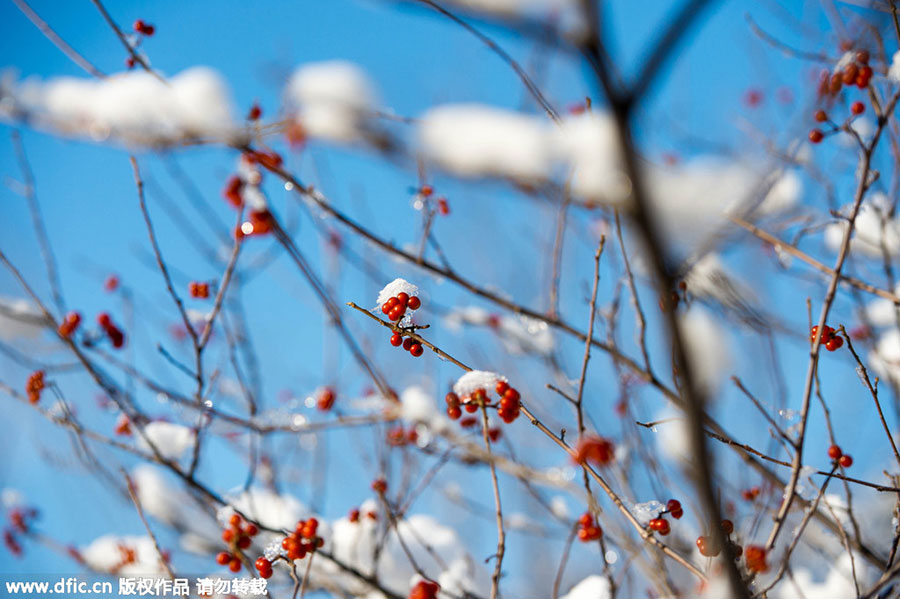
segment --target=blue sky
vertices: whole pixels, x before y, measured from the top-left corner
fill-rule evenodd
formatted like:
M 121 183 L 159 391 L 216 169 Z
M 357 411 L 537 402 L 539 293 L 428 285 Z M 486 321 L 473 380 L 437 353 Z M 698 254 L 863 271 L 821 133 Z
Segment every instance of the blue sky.
M 154 24 L 158 33 L 143 46 L 155 67 L 170 75 L 197 64 L 216 68 L 229 84 L 238 115 L 258 100 L 268 115 L 276 113 L 286 76 L 300 63 L 337 58 L 355 61 L 377 82 L 383 102 L 399 114 L 415 116 L 435 103 L 469 101 L 534 110 L 517 79 L 506 66 L 468 34 L 424 7 L 387 2 L 355 1 L 251 3 L 165 0 L 154 2 L 110 2 L 108 8 L 123 27 L 140 17 Z M 175 319 L 159 275 L 146 265 L 148 248 L 126 151 L 22 129 L 22 138 L 37 181 L 37 191 L 61 270 L 67 302 L 90 318 L 103 309 L 122 316 L 123 305 L 100 288 L 107 273 L 118 273 L 126 285 L 138 290 L 137 363 L 172 383 L 182 383 L 152 348 L 160 341 L 174 347 L 164 328 Z M 748 123 L 782 142 L 805 133 L 814 88 L 809 65 L 771 50 L 750 33 L 745 19 L 746 5 L 726 1 L 713 8 L 652 94 L 638 132 L 646 157 L 657 162 L 664 153 L 699 154 L 707 141 L 737 152 L 755 153 L 746 133 Z M 435 173 L 435 185 L 450 198 L 453 214 L 436 226 L 451 259 L 465 273 L 509 291 L 521 303 L 545 309 L 546 256 L 552 244 L 554 209 L 499 185 L 471 185 Z M 106 532 L 142 532 L 130 507 L 72 469 L 52 463 L 73 461 L 70 446 L 59 431 L 22 406 L 3 401 L 0 485 L 19 488 L 45 512 L 42 529 L 58 531 L 60 539 L 80 543 Z M 337 366 L 323 357 L 338 343 L 326 329 L 317 302 L 289 262 L 281 258 L 244 289 L 269 402 L 284 388 L 303 394 L 328 381 L 350 395 L 360 392 L 363 382 L 346 351 Z M 414 165 L 389 165 L 372 154 L 314 145 L 301 154 L 287 155 L 288 166 L 324 190 L 335 204 L 401 245 L 417 240 L 418 216 L 409 206 L 409 187 L 417 183 Z M 173 157 L 225 223 L 234 218 L 218 194 L 237 157 L 232 150 L 193 147 L 164 158 L 147 152 L 138 155 L 165 254 L 177 268 L 179 284 L 217 275 L 181 234 L 161 195 L 180 207 L 199 230 L 206 231 L 165 166 Z M 31 5 L 78 51 L 107 73 L 121 70 L 126 53 L 90 3 L 35 1 Z M 0 4 L 0 64 L 26 76 L 84 75 L 20 14 L 11 2 Z M 482 27 L 526 66 L 543 65 L 550 98 L 561 108 L 597 93 L 588 73 L 572 55 L 540 48 L 492 24 Z M 674 7 L 667 1 L 612 3 L 608 26 L 621 72 L 632 74 L 655 31 Z M 822 14 L 800 2 L 754 4 L 750 11 L 760 26 L 800 47 L 837 55 Z M 25 202 L 5 185 L 0 188 L 0 245 L 46 299 L 48 290 Z M 564 314 L 579 325 L 588 319 L 583 293 L 590 271 L 592 214 L 576 210 L 564 274 Z M 338 300 L 371 305 L 378 287 L 349 266 L 333 272 L 319 231 L 302 215 L 297 240 L 335 289 Z M 348 313 L 350 326 L 376 344 L 379 366 L 398 375 L 398 386 L 421 379 L 432 380 L 437 394 L 459 373 L 428 356 L 412 365 L 387 351 L 386 334 Z M 479 332 L 461 339 L 435 328 L 435 341 L 495 369 L 514 368 L 537 389 L 547 380 L 528 376 L 530 361 L 512 365 L 489 336 Z M 800 281 L 790 286 L 760 274 L 757 281 L 779 312 L 806 325 L 804 299 L 822 288 Z M 336 516 L 366 496 L 371 473 L 347 455 L 346 484 L 327 497 L 325 512 Z M 107 427 L 113 416 L 92 413 L 95 392 L 83 380 L 71 379 L 70 400 L 82 408 L 87 422 Z M 825 382 L 860 394 L 851 363 L 826 356 Z M 447 282 L 427 281 L 427 298 L 443 306 L 478 302 Z M 806 360 L 802 341 L 779 343 L 795 395 Z M 47 551 L 31 546 L 22 561 L 0 560 L 4 572 L 58 571 L 47 565 Z M 223 490 L 241 481 L 244 471 L 212 458 L 203 472 Z M 0 125 L 0 180 L 20 178 L 6 125 Z M 848 445 L 862 444 L 865 433 L 850 426 L 857 407 L 840 403 L 833 407 Z M 383 254 L 349 242 L 388 275 L 421 277 Z M 739 423 L 751 410 L 728 390 L 719 405 L 726 422 Z M 266 187 L 278 210 L 291 220 L 300 214 L 290 198 L 271 180 Z M 599 394 L 613 373 L 606 359 L 597 355 L 589 389 Z M 17 387 L 28 373 L 0 357 L 0 378 Z M 580 343 L 561 337 L 566 364 L 573 377 L 581 354 Z M 751 110 L 740 101 L 748 87 L 764 89 L 762 107 Z M 22 295 L 5 271 L 0 274 L 0 295 Z M 738 361 L 738 372 L 752 377 L 759 367 L 756 358 Z M 593 415 L 602 424 L 615 398 L 604 397 Z M 262 254 L 272 242 L 253 240 L 245 257 Z M 793 91 L 794 102 L 779 104 L 774 91 L 783 86 Z M 734 331 L 737 353 L 750 345 L 746 332 Z M 752 259 L 733 259 L 754 278 Z M 765 432 L 734 429 L 759 442 Z M 490 545 L 493 532 L 474 536 Z M 850 322 L 846 302 L 836 307 Z M 824 205 L 811 191 L 805 201 Z M 424 506 L 440 505 L 436 498 L 424 498 Z M 540 461 L 558 464 L 557 455 Z

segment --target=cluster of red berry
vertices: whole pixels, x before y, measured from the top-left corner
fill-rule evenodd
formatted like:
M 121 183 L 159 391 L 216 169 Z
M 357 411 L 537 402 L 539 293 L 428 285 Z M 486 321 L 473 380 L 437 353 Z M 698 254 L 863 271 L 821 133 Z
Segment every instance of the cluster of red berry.
M 249 150 L 243 154 L 243 158 L 250 164 L 259 164 L 264 167 L 271 170 L 277 169 L 281 167 L 283 163 L 283 158 L 277 153 L 273 151 Z
M 836 334 L 835 330 L 832 327 L 825 325 L 820 338 L 820 344 L 825 346 L 828 351 L 835 351 L 843 345 L 843 338 Z M 812 327 L 810 334 L 810 343 L 814 343 L 819 332 L 817 325 Z
M 717 545 L 711 536 L 701 536 L 696 540 L 696 544 L 702 556 L 713 557 L 720 555 L 721 547 Z M 734 556 L 738 558 L 742 555 L 743 549 L 740 545 L 734 542 L 730 537 L 734 530 L 734 526 L 732 520 L 724 519 L 721 523 L 722 532 L 723 532 Z
M 124 333 L 113 322 L 109 314 L 105 312 L 98 315 L 97 321 L 110 340 L 114 348 L 118 349 L 123 347 L 125 339 Z
M 254 565 L 258 572 L 260 577 L 268 579 L 273 575 L 272 562 L 263 555 L 256 560 Z
M 586 435 L 581 438 L 576 446 L 573 458 L 576 463 L 583 464 L 591 463 L 600 466 L 604 466 L 610 463 L 614 458 L 615 447 L 611 440 L 595 435 Z
M 122 413 L 119 417 L 115 425 L 114 429 L 115 435 L 126 436 L 130 436 L 132 433 L 131 426 L 131 422 L 126 414 Z
M 505 423 L 510 424 L 519 416 L 521 408 L 520 393 L 504 381 L 498 381 L 495 387 L 496 393 L 500 396 L 500 400 L 495 404 L 490 403 L 486 391 L 480 388 L 468 395 L 461 398 L 454 392 L 450 392 L 444 397 L 447 404 L 447 415 L 455 421 L 461 417 L 463 408 L 470 413 L 474 413 L 480 406 L 491 407 L 497 407 L 499 416 Z M 489 433 L 494 441 L 499 437 L 499 429 L 491 429 Z M 474 420 L 469 423 L 467 418 L 459 422 L 464 427 L 474 425 Z
M 648 523 L 648 527 L 652 530 L 657 532 L 663 536 L 668 535 L 671 529 L 668 521 L 662 516 L 668 514 L 677 520 L 683 516 L 683 510 L 679 501 L 675 499 L 669 499 L 666 505 L 666 509 L 660 512 L 656 518 L 651 519 Z
M 243 201 L 242 192 L 244 185 L 244 181 L 237 175 L 231 175 L 227 181 L 225 187 L 222 192 L 223 196 L 233 208 L 238 209 L 243 206 Z
M 316 399 L 316 406 L 319 411 L 328 411 L 333 407 L 336 397 L 335 391 L 330 387 L 325 387 L 320 390 Z
M 450 213 L 449 204 L 445 196 L 440 196 L 434 200 L 437 204 L 437 212 L 446 217 Z M 420 187 L 417 191 L 418 195 L 427 200 L 433 196 L 434 192 L 433 186 L 426 184 Z
M 466 417 L 459 420 L 460 427 L 465 429 L 474 427 L 477 423 L 478 419 L 474 417 Z M 488 429 L 488 437 L 491 442 L 496 442 L 500 438 L 502 433 L 499 428 L 494 427 Z M 471 404 L 472 405 L 477 408 L 477 405 Z
M 298 521 L 294 531 L 282 540 L 282 547 L 287 553 L 287 558 L 291 561 L 305 558 L 306 555 L 313 552 L 324 545 L 324 541 L 321 537 L 317 536 L 317 531 L 319 523 L 316 518 L 310 518 L 307 520 Z
M 209 283 L 205 282 L 197 282 L 193 281 L 189 283 L 189 293 L 191 297 L 201 299 L 208 299 L 209 295 Z
M 844 454 L 838 445 L 831 445 L 828 450 L 828 455 L 831 460 L 839 465 L 843 468 L 849 468 L 853 463 L 852 457 L 848 454 Z
M 764 547 L 756 545 L 749 545 L 746 549 L 746 564 L 749 571 L 759 573 L 764 573 L 769 570 L 769 566 L 766 562 L 767 552 Z
M 403 426 L 397 426 L 392 428 L 388 431 L 386 440 L 388 445 L 394 447 L 400 447 L 409 444 L 415 444 L 418 439 L 418 434 L 414 428 L 410 428 L 409 430 L 405 430 Z
M 29 376 L 25 387 L 30 404 L 35 404 L 39 402 L 42 391 L 45 387 L 44 374 L 45 376 L 44 370 L 38 370 L 31 373 Z
M 600 539 L 603 533 L 602 529 L 595 521 L 593 515 L 589 512 L 585 512 L 578 520 L 578 526 L 577 535 L 579 540 L 583 542 L 588 542 Z
M 748 489 L 744 489 L 742 492 L 742 498 L 746 501 L 750 502 L 754 501 L 759 495 L 761 491 L 757 485 L 753 487 Z
M 349 522 L 354 523 L 358 523 L 360 519 L 361 513 L 358 508 L 352 508 L 348 513 L 348 518 Z M 369 519 L 374 521 L 378 519 L 377 513 L 372 510 L 368 510 L 365 515 Z
M 808 138 L 810 142 L 816 144 L 821 142 L 827 134 L 818 128 L 814 128 L 809 133 Z M 855 117 L 865 112 L 865 105 L 860 101 L 854 101 L 850 107 L 850 111 Z M 824 110 L 820 109 L 814 113 L 814 120 L 819 123 L 829 122 L 829 116 Z M 832 123 L 832 128 L 829 133 L 837 132 L 839 128 Z
M 436 599 L 440 586 L 435 582 L 428 580 L 421 580 L 412 587 L 408 596 L 408 599 Z
M 143 19 L 138 19 L 133 23 L 133 28 L 135 32 L 148 36 L 152 36 L 155 32 L 155 28 L 152 24 L 146 23 Z
M 31 521 L 37 519 L 38 515 L 37 509 L 29 508 L 21 508 L 17 507 L 10 510 L 8 515 L 9 523 L 3 533 L 4 544 L 10 552 L 17 557 L 22 555 L 23 549 L 16 535 L 23 535 L 28 533 Z
M 224 542 L 228 544 L 231 550 L 230 552 L 224 551 L 219 553 L 216 558 L 217 563 L 221 565 L 227 565 L 232 572 L 237 572 L 242 568 L 241 558 L 241 551 L 249 548 L 252 543 L 252 537 L 256 536 L 259 532 L 258 527 L 252 523 L 247 523 L 244 526 L 244 519 L 238 514 L 233 514 L 229 520 L 229 527 L 224 530 L 221 537 Z
M 247 220 L 235 229 L 235 238 L 240 240 L 246 237 L 264 235 L 270 233 L 274 227 L 274 219 L 271 213 L 267 209 L 250 211 L 248 214 Z
M 830 74 L 827 70 L 822 72 L 818 90 L 821 96 L 829 95 L 834 96 L 840 92 L 843 86 L 854 86 L 863 89 L 867 87 L 873 75 L 873 70 L 869 65 L 870 55 L 868 51 L 862 50 L 857 52 L 851 61 L 840 70 Z
M 69 338 L 76 330 L 80 324 L 82 318 L 80 314 L 73 311 L 68 313 L 58 327 L 58 334 L 64 338 Z
M 390 298 L 382 305 L 381 310 L 392 321 L 396 322 L 402 319 L 406 312 L 407 308 L 414 311 L 418 309 L 421 305 L 420 299 L 416 296 L 409 296 L 406 292 L 401 292 Z

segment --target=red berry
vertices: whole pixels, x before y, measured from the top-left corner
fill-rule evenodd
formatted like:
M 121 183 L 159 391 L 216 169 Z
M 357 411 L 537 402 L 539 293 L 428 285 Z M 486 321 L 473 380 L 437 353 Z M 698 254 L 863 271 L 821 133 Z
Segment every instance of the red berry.
M 417 296 L 409 297 L 408 303 L 408 307 L 412 310 L 418 310 L 421 305 L 421 301 Z
M 216 562 L 220 565 L 226 565 L 231 561 L 231 557 L 230 553 L 226 552 L 220 552 L 216 557 Z
M 409 351 L 412 356 L 417 357 L 421 356 L 423 354 L 424 350 L 422 345 L 418 343 L 414 343 L 411 347 Z
M 746 563 L 748 570 L 754 572 L 763 573 L 768 570 L 768 566 L 765 562 L 767 553 L 765 548 L 760 546 L 753 545 L 746 547 L 745 556 Z
M 402 345 L 404 350 L 409 351 L 414 343 L 414 339 L 407 337 L 408 338 L 404 339 Z
M 861 101 L 856 101 L 851 104 L 851 112 L 856 115 L 862 114 L 865 110 L 865 106 Z
M 359 521 L 360 513 L 359 509 L 358 508 L 354 508 L 349 512 L 348 516 L 348 520 L 352 523 L 356 523 Z
M 594 435 L 587 435 L 578 442 L 575 453 L 574 460 L 578 463 L 590 462 L 600 466 L 604 466 L 611 462 L 614 457 L 614 445 L 610 440 Z
M 720 554 L 720 550 L 714 543 L 710 537 L 704 536 L 699 536 L 696 543 L 701 555 L 708 557 L 714 557 Z
M 248 523 L 244 530 L 245 534 L 251 537 L 255 536 L 259 533 L 259 529 L 256 525 L 252 523 Z
M 816 144 L 821 142 L 824 138 L 824 134 L 821 130 L 817 129 L 812 129 L 809 133 L 808 138 L 810 142 Z
M 386 302 L 381 306 L 381 311 L 386 315 L 390 314 L 392 307 L 392 305 L 387 302 Z
M 371 486 L 373 490 L 380 494 L 386 493 L 387 487 L 387 482 L 382 478 L 374 480 Z
M 258 103 L 254 103 L 249 111 L 247 116 L 248 120 L 255 121 L 259 119 L 262 115 L 262 111 Z
M 844 69 L 842 77 L 842 80 L 845 85 L 853 85 L 857 79 L 859 72 L 858 67 L 853 63 L 849 63 Z
M 327 411 L 331 409 L 335 401 L 335 392 L 329 387 L 325 387 L 319 394 L 317 401 L 317 408 L 321 411 Z
M 430 185 L 425 184 L 421 187 L 419 191 L 420 194 L 426 197 L 432 195 L 433 191 L 433 187 Z
M 679 519 L 682 517 L 683 513 L 682 507 L 679 501 L 674 499 L 670 499 L 666 505 L 666 511 L 670 513 L 674 519 Z
M 264 557 L 259 557 L 255 562 L 256 569 L 262 571 L 262 570 L 271 569 L 272 565 L 268 559 Z
M 847 454 L 843 454 L 838 460 L 839 465 L 843 468 L 848 468 L 853 465 L 853 460 L 851 456 Z
M 721 525 L 723 532 L 726 536 L 732 534 L 734 529 L 734 526 L 732 521 L 728 519 L 724 519 L 721 521 Z
M 396 347 L 400 346 L 403 342 L 403 340 L 400 334 L 396 333 L 395 333 L 390 337 L 390 342 L 392 346 Z
M 828 120 L 828 118 L 827 113 L 823 110 L 819 109 L 821 110 L 817 110 L 814 114 L 814 120 L 817 122 L 824 122 Z
M 832 445 L 828 448 L 827 452 L 829 457 L 833 460 L 837 460 L 843 455 L 841 448 L 837 445 Z
M 449 215 L 450 211 L 448 202 L 446 198 L 442 197 L 438 199 L 438 210 L 441 215 L 445 216 Z
M 448 416 L 453 420 L 456 420 L 460 418 L 462 414 L 462 411 L 458 404 L 454 405 L 448 406 L 447 411 Z
M 422 580 L 412 587 L 408 596 L 408 599 L 436 599 L 440 586 L 435 582 L 424 580 Z
M 400 292 L 396 297 L 398 301 L 399 304 L 405 307 L 407 306 L 410 298 L 408 294 L 404 292 Z
M 250 537 L 241 535 L 238 540 L 237 543 L 238 548 L 245 549 L 249 548 L 252 542 Z
M 240 560 L 236 557 L 231 560 L 229 564 L 229 570 L 235 573 L 241 570 L 242 565 Z

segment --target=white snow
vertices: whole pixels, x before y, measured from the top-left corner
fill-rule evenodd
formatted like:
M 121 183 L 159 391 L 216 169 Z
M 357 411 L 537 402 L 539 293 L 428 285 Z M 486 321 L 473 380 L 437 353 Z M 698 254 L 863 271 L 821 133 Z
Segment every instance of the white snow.
M 497 383 L 501 381 L 507 381 L 506 377 L 493 372 L 485 371 L 473 370 L 462 375 L 453 386 L 454 392 L 461 398 L 467 397 L 479 389 L 483 389 L 489 394 L 493 393 Z
M 177 460 L 193 445 L 194 433 L 190 428 L 178 424 L 162 421 L 155 421 L 146 425 L 143 430 L 144 434 L 137 436 L 137 446 L 146 451 L 151 451 L 147 441 L 151 442 L 163 457 L 170 460 Z M 145 435 L 148 441 L 144 440 Z
M 888 71 L 888 78 L 895 82 L 900 82 L 900 50 L 893 55 L 891 65 Z
M 697 384 L 709 397 L 713 396 L 724 377 L 728 375 L 733 361 L 729 342 L 730 336 L 727 330 L 714 319 L 709 311 L 695 304 L 688 311 L 680 314 L 679 321 L 686 352 Z
M 406 293 L 411 297 L 418 296 L 419 290 L 417 286 L 410 283 L 402 278 L 396 278 L 380 290 L 376 301 L 378 308 L 390 298 L 396 296 L 402 292 Z
M 885 219 L 889 205 L 889 201 L 883 193 L 878 192 L 873 194 L 861 207 L 855 223 L 854 232 L 850 246 L 853 254 L 879 258 L 883 257 L 882 244 L 889 256 L 896 256 L 900 251 L 900 219 Z M 838 251 L 848 225 L 847 221 L 842 220 L 831 224 L 826 227 L 824 237 L 826 245 L 833 251 Z
M 97 538 L 88 545 L 79 549 L 81 555 L 88 566 L 94 570 L 128 577 L 139 576 L 163 576 L 165 572 L 160 563 L 160 559 L 152 540 L 147 536 L 118 536 L 110 534 Z M 123 563 L 129 550 L 134 552 L 134 562 L 127 564 Z
M 13 341 L 19 339 L 33 340 L 39 336 L 42 326 L 36 323 L 38 319 L 42 318 L 41 314 L 37 312 L 33 305 L 25 299 L 0 296 L 0 339 L 7 341 Z
M 400 396 L 401 408 L 401 417 L 407 422 L 412 424 L 421 423 L 430 424 L 438 415 L 434 399 L 419 386 L 410 386 L 403 391 Z
M 866 316 L 872 325 L 881 327 L 886 326 L 893 326 L 897 324 L 897 313 L 898 307 L 895 306 L 893 302 L 887 299 L 880 298 L 872 301 L 865 307 Z M 894 290 L 895 294 L 900 295 L 900 284 Z
M 631 508 L 631 512 L 640 523 L 644 526 L 648 524 L 650 520 L 657 517 L 659 513 L 665 509 L 665 504 L 657 500 L 650 500 L 646 502 L 636 504 Z
M 267 489 L 253 487 L 228 496 L 229 503 L 246 516 L 258 522 L 268 528 L 293 530 L 299 520 L 310 517 L 309 509 L 294 497 L 287 494 L 278 494 Z M 220 510 L 216 517 L 220 520 L 226 520 L 234 512 L 229 507 Z
M 230 133 L 233 129 L 232 109 L 227 88 L 218 73 L 206 67 L 192 67 L 163 82 L 147 72 L 139 70 L 119 73 L 103 79 L 57 77 L 43 81 L 33 78 L 17 83 L 9 83 L 0 88 L 0 99 L 12 105 L 11 114 L 24 113 L 29 122 L 57 133 L 89 137 L 97 141 L 112 139 L 132 145 L 167 146 L 198 137 L 215 137 Z
M 552 332 L 546 323 L 525 316 L 515 315 L 493 315 L 482 308 L 474 306 L 453 307 L 444 318 L 446 326 L 455 332 L 459 332 L 464 324 L 495 327 L 505 350 L 514 355 L 530 354 L 547 355 L 554 349 L 555 344 Z
M 606 113 L 592 111 L 564 117 L 559 127 L 551 131 L 549 138 L 555 156 L 570 177 L 570 190 L 574 197 L 582 202 L 618 205 L 624 203 L 629 197 L 632 185 L 624 172 L 614 120 Z
M 582 580 L 571 589 L 562 599 L 611 599 L 612 596 L 609 581 L 604 577 L 597 575 L 590 575 Z
M 680 413 L 671 408 L 665 408 L 654 416 L 654 421 L 666 421 L 655 426 L 652 431 L 656 433 L 656 443 L 657 451 L 662 455 L 673 461 L 688 461 L 691 457 L 690 441 L 688 434 L 687 422 Z
M 895 328 L 888 331 L 879 338 L 876 345 L 875 351 L 868 354 L 868 364 L 877 375 L 884 378 L 889 378 L 895 382 L 900 381 L 900 330 Z
M 354 63 L 338 60 L 303 65 L 296 70 L 288 82 L 285 93 L 288 107 L 296 112 L 296 117 L 306 135 L 342 143 L 355 141 L 361 138 L 366 127 L 366 122 L 375 106 L 375 95 L 374 87 L 365 72 Z
M 494 176 L 511 179 L 527 184 L 539 184 L 551 177 L 552 157 L 547 141 L 545 120 L 534 116 L 477 104 L 452 104 L 432 108 L 420 118 L 419 139 L 425 157 L 447 170 L 465 177 L 483 177 Z

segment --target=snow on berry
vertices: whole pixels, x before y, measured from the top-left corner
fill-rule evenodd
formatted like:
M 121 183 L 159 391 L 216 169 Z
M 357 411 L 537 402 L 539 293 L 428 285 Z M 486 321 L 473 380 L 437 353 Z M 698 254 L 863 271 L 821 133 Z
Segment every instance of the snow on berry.
M 476 391 L 480 389 L 484 390 L 488 392 L 494 389 L 499 382 L 508 382 L 507 378 L 495 372 L 473 370 L 462 375 L 453 386 L 453 390 L 459 398 L 464 400 L 469 397 Z
M 655 518 L 666 509 L 666 505 L 657 500 L 652 500 L 645 502 L 636 504 L 632 506 L 630 511 L 640 523 L 643 526 L 647 526 L 651 520 Z
M 419 292 L 419 288 L 415 285 L 410 283 L 404 279 L 400 278 L 396 278 L 380 290 L 377 298 L 376 303 L 379 308 L 392 297 L 396 297 L 400 293 L 406 293 L 410 298 L 418 296 Z

